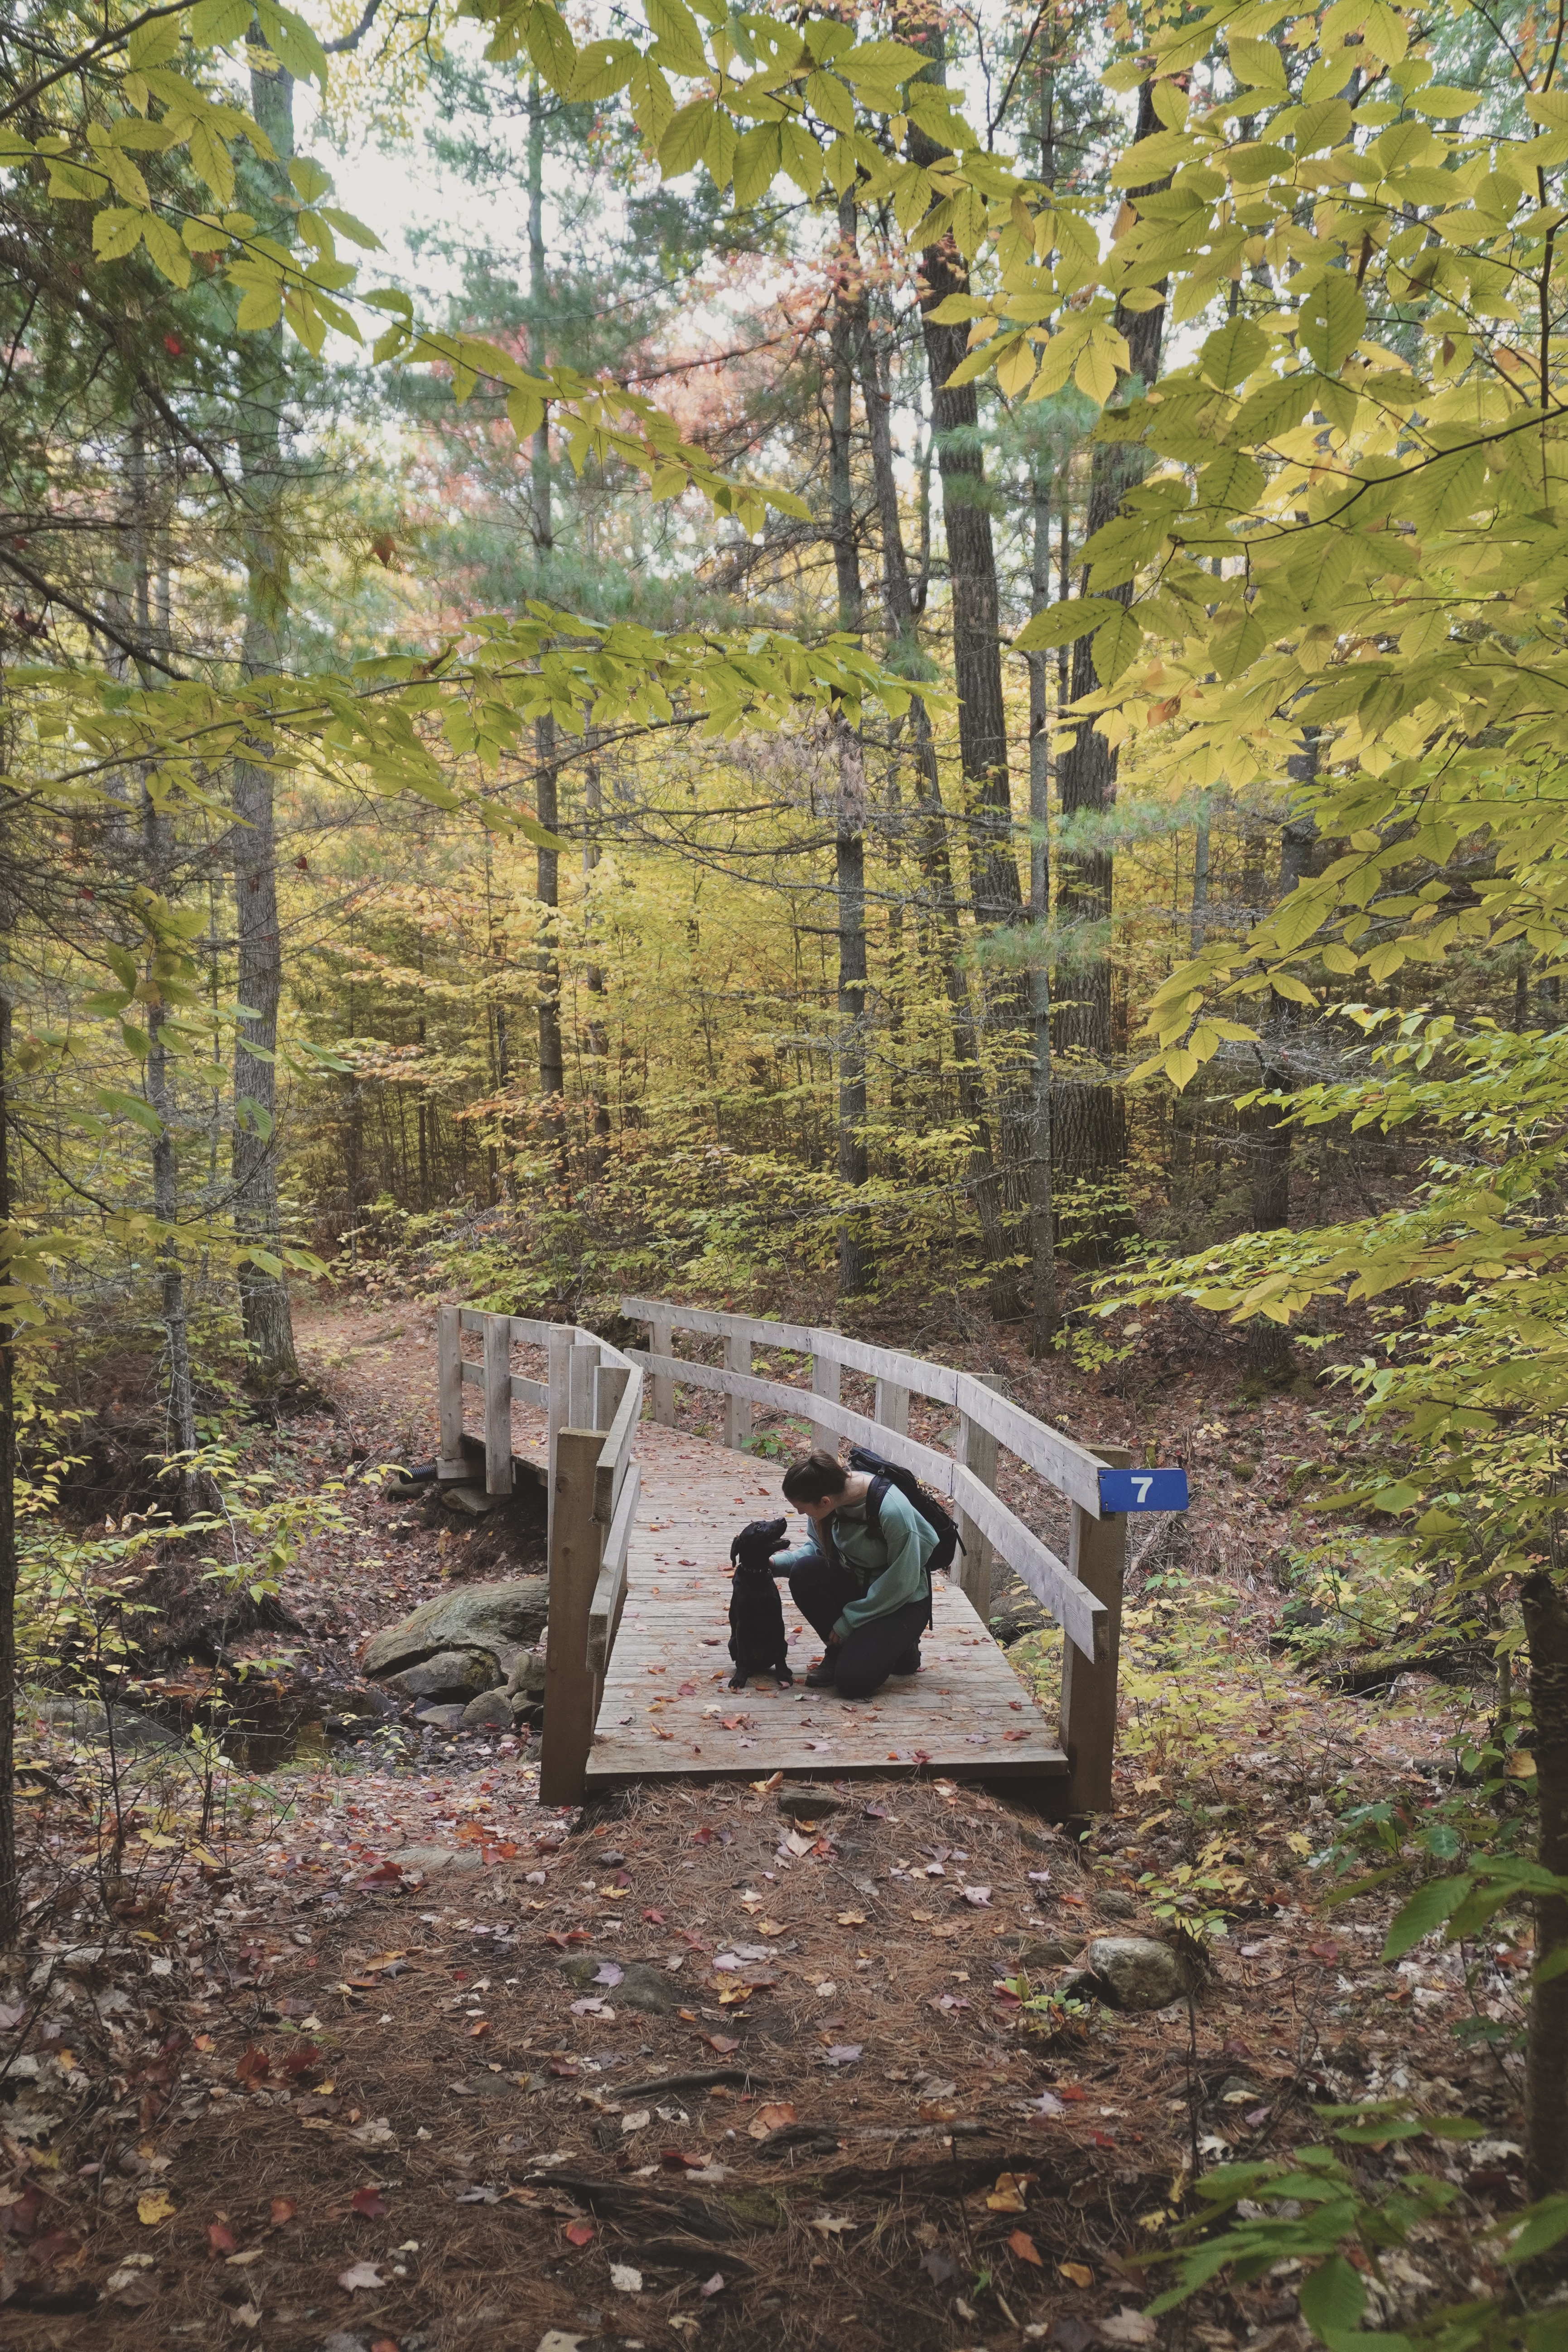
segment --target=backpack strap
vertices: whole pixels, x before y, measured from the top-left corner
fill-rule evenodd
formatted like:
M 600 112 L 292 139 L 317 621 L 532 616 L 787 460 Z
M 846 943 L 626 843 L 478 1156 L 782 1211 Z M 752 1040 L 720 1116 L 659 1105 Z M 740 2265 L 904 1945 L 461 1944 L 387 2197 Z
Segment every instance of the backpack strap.
M 879 1475 L 872 1477 L 867 1495 L 868 1521 L 878 1536 L 881 1536 L 880 1507 L 883 1498 L 894 1482 L 887 1476 Z M 928 1627 L 933 1623 L 934 1589 L 928 1563 L 924 1569 L 927 1613 L 926 1622 Z

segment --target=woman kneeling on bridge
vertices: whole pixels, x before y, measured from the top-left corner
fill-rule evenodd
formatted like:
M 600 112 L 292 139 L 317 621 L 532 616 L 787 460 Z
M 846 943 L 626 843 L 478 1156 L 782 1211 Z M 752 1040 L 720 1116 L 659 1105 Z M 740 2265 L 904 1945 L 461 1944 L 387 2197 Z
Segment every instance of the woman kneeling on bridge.
M 788 1574 L 792 1599 L 826 1643 L 825 1656 L 805 1677 L 810 1688 L 834 1687 L 847 1700 L 869 1696 L 891 1676 L 919 1673 L 921 1635 L 931 1620 L 930 1560 L 939 1543 L 938 1534 L 891 1480 L 844 1466 L 835 1455 L 819 1447 L 784 1474 L 783 1493 L 813 1524 L 807 1542 L 772 1555 L 772 1569 Z

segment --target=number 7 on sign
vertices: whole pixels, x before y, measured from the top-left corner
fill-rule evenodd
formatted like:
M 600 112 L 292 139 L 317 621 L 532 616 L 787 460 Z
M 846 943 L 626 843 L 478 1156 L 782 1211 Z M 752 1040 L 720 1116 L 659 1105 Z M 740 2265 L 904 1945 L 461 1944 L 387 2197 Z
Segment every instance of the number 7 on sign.
M 1189 1499 L 1186 1473 L 1181 1468 L 1161 1468 L 1141 1471 L 1102 1468 L 1098 1472 L 1101 1513 L 1174 1512 L 1186 1510 Z

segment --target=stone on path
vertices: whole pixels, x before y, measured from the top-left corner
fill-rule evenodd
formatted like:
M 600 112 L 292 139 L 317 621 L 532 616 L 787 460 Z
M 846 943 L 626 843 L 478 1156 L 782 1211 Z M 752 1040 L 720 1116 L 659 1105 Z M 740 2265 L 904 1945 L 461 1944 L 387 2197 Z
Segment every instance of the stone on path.
M 580 1955 L 562 1962 L 562 1972 L 570 1983 L 580 1988 L 601 1990 L 609 2005 L 656 2014 L 673 2014 L 681 2007 L 682 1996 L 671 1980 L 659 1971 L 643 1963 L 615 1962 L 621 1970 L 621 1979 L 613 1985 L 595 1986 L 598 1971 L 605 1966 L 606 1955 Z
M 443 1650 L 466 1647 L 489 1651 L 492 1654 L 536 1643 L 548 1617 L 548 1578 L 530 1577 L 454 1588 L 423 1604 L 404 1620 L 375 1635 L 365 1653 L 363 1670 L 372 1675 L 386 1675 L 412 1666 Z
M 811 1821 L 842 1810 L 845 1801 L 826 1790 L 814 1786 L 796 1786 L 781 1790 L 777 1801 L 779 1811 L 791 1819 Z
M 1185 1985 L 1176 1956 L 1169 1948 L 1148 1937 L 1110 1937 L 1094 1938 L 1082 1956 L 1085 1972 L 1094 1979 L 1108 2006 L 1129 2011 L 1148 2011 L 1165 2007 L 1185 1997 Z

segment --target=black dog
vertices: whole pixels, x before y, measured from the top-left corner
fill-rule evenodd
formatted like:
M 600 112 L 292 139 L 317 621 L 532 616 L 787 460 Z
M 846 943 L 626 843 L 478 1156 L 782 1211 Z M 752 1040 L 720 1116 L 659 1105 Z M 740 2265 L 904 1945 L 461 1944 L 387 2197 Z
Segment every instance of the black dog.
M 771 1564 L 771 1554 L 784 1543 L 787 1521 L 782 1517 L 770 1521 L 751 1521 L 734 1538 L 730 1552 L 734 1570 L 729 1614 L 731 1630 L 729 1650 L 736 1669 L 728 1686 L 734 1690 L 744 1688 L 749 1675 L 769 1673 L 783 1684 L 793 1684 L 794 1675 L 787 1663 L 787 1642 L 782 1604 Z

